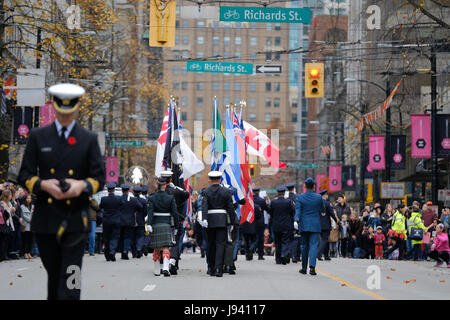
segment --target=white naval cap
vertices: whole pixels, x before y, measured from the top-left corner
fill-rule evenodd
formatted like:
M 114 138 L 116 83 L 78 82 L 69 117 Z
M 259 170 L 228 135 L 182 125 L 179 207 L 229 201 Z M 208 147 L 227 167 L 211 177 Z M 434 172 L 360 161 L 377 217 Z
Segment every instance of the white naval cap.
M 164 170 L 166 171 L 161 171 L 160 174 L 161 177 L 171 177 L 173 174 L 173 172 L 169 170 Z
M 222 176 L 222 172 L 218 171 L 210 171 L 208 174 L 209 177 L 215 179 L 220 178 Z
M 85 93 L 85 89 L 78 85 L 67 83 L 62 83 L 51 86 L 48 90 L 49 94 L 53 97 L 54 102 L 53 104 L 56 111 L 60 113 L 67 114 L 77 111 L 79 98 Z

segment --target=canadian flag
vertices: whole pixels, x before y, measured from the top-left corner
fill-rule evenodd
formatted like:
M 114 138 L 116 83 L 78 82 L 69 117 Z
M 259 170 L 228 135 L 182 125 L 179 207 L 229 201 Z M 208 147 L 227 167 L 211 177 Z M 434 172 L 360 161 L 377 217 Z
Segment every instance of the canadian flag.
M 280 150 L 264 133 L 257 129 L 247 122 L 243 121 L 245 133 L 247 144 L 247 151 L 249 155 L 255 155 L 265 159 L 268 164 L 275 169 L 284 168 L 286 167 L 286 164 L 282 162 L 279 162 Z
M 157 148 L 155 166 L 155 174 L 158 178 L 159 176 L 161 171 L 164 171 L 165 169 L 163 165 L 164 152 L 167 139 L 167 135 L 169 118 L 169 110 L 168 108 L 164 116 L 162 125 L 159 138 L 158 137 L 157 144 Z

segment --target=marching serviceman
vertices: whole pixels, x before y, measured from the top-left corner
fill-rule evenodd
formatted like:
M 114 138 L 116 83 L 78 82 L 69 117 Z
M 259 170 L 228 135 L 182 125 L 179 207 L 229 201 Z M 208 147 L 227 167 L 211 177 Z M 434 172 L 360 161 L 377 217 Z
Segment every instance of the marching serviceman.
M 285 265 L 288 261 L 289 253 L 289 245 L 290 235 L 293 231 L 292 217 L 294 213 L 294 206 L 291 200 L 284 198 L 285 189 L 284 185 L 277 188 L 278 195 L 276 199 L 272 200 L 269 206 L 269 213 L 271 217 L 274 235 L 274 240 L 276 248 L 276 264 L 281 264 Z
M 258 256 L 258 260 L 264 260 L 264 232 L 265 228 L 264 219 L 264 211 L 268 212 L 269 208 L 265 200 L 259 196 L 260 188 L 253 188 L 253 192 L 255 208 L 255 217 L 256 235 L 256 239 Z M 257 206 L 259 207 L 259 210 L 256 210 Z
M 148 220 L 147 218 L 148 227 L 151 237 L 150 247 L 154 249 L 153 255 L 154 267 L 154 274 L 159 277 L 161 270 L 165 277 L 170 277 L 169 267 L 170 255 L 169 247 L 175 246 L 173 227 L 179 223 L 178 213 L 174 196 L 166 193 L 166 187 L 168 182 L 166 178 L 160 177 L 157 181 L 158 190 L 149 197 L 148 206 Z M 161 252 L 163 259 L 163 268 L 160 266 Z
M 141 212 L 143 207 L 140 201 L 139 201 L 129 193 L 130 185 L 126 184 L 121 184 L 122 192 L 121 203 L 119 209 L 121 213 L 121 230 L 123 242 L 122 254 L 121 259 L 125 260 L 129 260 L 128 253 L 131 249 L 131 242 L 136 221 L 135 218 L 136 212 Z
M 35 212 L 31 224 L 31 229 L 35 234 L 40 256 L 48 275 L 48 299 L 68 299 L 79 300 L 81 292 L 81 271 L 82 261 L 89 229 L 88 215 L 89 209 L 89 197 L 102 189 L 105 181 L 105 170 L 96 134 L 83 128 L 75 122 L 79 105 L 79 100 L 85 91 L 82 87 L 72 84 L 59 84 L 49 87 L 49 93 L 53 100 L 53 105 L 56 112 L 56 118 L 54 123 L 45 127 L 32 129 L 29 136 L 19 175 L 20 184 L 27 187 L 30 193 L 36 194 Z
M 189 192 L 177 186 L 172 183 L 172 177 L 173 173 L 169 170 L 161 171 L 161 177 L 166 178 L 168 182 L 167 181 L 166 191 L 169 195 L 173 195 L 176 201 L 179 217 L 178 221 L 180 222 L 175 225 L 175 237 L 176 245 L 170 249 L 171 258 L 170 263 L 170 273 L 175 276 L 179 267 L 179 258 L 181 253 L 179 251 L 179 242 L 181 235 L 181 230 L 183 230 L 183 226 L 184 214 L 186 202 L 189 197 Z
M 141 187 L 133 187 L 133 192 L 135 197 L 142 205 L 142 209 L 136 212 L 135 217 L 136 223 L 134 228 L 133 241 L 133 257 L 140 258 L 142 257 L 142 252 L 144 243 L 145 225 L 145 220 L 147 213 L 147 201 L 145 197 L 141 196 Z
M 297 263 L 300 259 L 300 247 L 301 245 L 300 240 L 300 236 L 297 231 L 298 230 L 293 230 L 293 231 L 290 235 L 290 242 L 289 246 L 290 254 L 293 263 Z M 288 195 L 287 198 L 291 200 L 294 204 L 295 207 L 295 198 L 297 197 L 297 193 L 294 191 L 295 187 L 295 183 L 289 183 L 285 185 L 288 191 Z M 294 216 L 292 216 L 292 223 L 294 220 Z
M 212 171 L 208 173 L 210 185 L 203 191 L 202 206 L 202 225 L 207 228 L 208 242 L 208 274 L 212 276 L 222 277 L 223 273 L 223 266 L 225 246 L 227 239 L 227 224 L 233 226 L 235 222 L 235 213 L 231 193 L 227 189 L 220 185 L 220 181 L 222 174 L 220 171 Z
M 243 236 L 245 243 L 245 248 L 246 260 L 249 261 L 253 260 L 253 252 L 255 244 L 256 236 L 256 227 L 255 218 L 252 222 L 244 221 L 240 226 L 240 230 L 243 235 Z M 256 208 L 255 210 L 255 216 L 256 214 Z
M 147 216 L 148 208 L 146 212 L 145 210 L 145 216 L 144 214 L 145 219 L 144 226 L 144 233 L 143 250 L 142 248 L 143 255 L 147 256 L 150 245 L 150 234 L 148 231 Z M 148 199 L 149 197 L 148 192 L 149 190 L 147 185 L 141 187 L 142 192 L 142 196 L 144 197 L 148 205 Z
M 322 253 L 327 261 L 332 260 L 329 256 L 329 247 L 328 240 L 330 235 L 331 227 L 331 219 L 333 219 L 337 224 L 339 220 L 338 220 L 330 203 L 328 200 L 328 194 L 327 190 L 324 190 L 319 193 L 322 197 L 324 205 L 324 209 L 321 213 L 320 218 L 321 232 L 320 237 L 320 241 L 317 254 L 318 260 L 322 261 L 321 255 L 322 257 Z
M 120 234 L 120 230 L 121 222 L 120 224 L 121 215 L 119 210 L 121 202 L 121 198 L 115 194 L 116 183 L 108 183 L 106 186 L 108 190 L 108 196 L 102 197 L 100 203 L 100 209 L 103 209 L 104 212 L 103 217 L 103 238 L 105 245 L 105 249 L 104 253 L 107 261 L 116 261 L 115 255 L 118 245 Z
M 313 191 L 315 184 L 314 180 L 308 177 L 305 181 L 306 192 L 297 196 L 295 204 L 295 217 L 294 228 L 300 231 L 302 242 L 302 268 L 299 272 L 303 274 L 307 274 L 308 259 L 309 257 L 310 275 L 316 275 L 315 268 L 319 237 L 321 231 L 320 220 L 320 212 L 324 210 L 324 204 L 321 196 Z

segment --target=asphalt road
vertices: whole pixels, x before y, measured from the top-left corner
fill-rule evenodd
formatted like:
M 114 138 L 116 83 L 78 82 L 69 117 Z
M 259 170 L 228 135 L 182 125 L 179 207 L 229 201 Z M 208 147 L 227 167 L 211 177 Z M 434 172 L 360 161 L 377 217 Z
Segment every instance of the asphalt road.
M 119 259 L 115 262 L 106 262 L 102 255 L 90 256 L 86 254 L 83 261 L 82 278 L 82 300 L 152 300 L 156 299 L 223 300 L 247 299 L 256 300 L 282 300 L 315 299 L 349 300 L 402 299 L 410 300 L 419 299 L 450 299 L 450 269 L 445 266 L 434 268 L 432 262 L 423 262 L 349 259 L 337 258 L 330 261 L 317 261 L 318 276 L 304 275 L 298 273 L 301 264 L 276 265 L 272 256 L 263 261 L 245 261 L 245 257 L 240 255 L 237 262 L 237 275 L 225 274 L 223 278 L 211 277 L 206 274 L 206 264 L 198 253 L 185 253 L 181 257 L 179 275 L 170 277 L 154 276 L 151 256 L 125 261 Z M 39 258 L 30 261 L 22 260 L 9 261 L 0 263 L 0 300 L 38 300 L 46 298 L 46 273 Z M 372 276 L 370 284 L 376 284 L 373 271 L 367 272 L 369 266 L 379 266 L 379 289 L 374 288 L 370 289 L 367 285 L 368 278 Z

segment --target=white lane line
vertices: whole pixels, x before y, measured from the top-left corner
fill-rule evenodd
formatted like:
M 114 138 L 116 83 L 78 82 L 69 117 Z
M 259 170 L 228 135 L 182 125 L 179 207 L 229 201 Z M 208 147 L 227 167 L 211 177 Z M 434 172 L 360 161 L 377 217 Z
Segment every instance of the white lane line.
M 21 271 L 29 269 L 27 268 L 19 268 L 21 269 L 17 269 L 17 271 Z
M 142 291 L 153 291 L 155 289 L 156 285 L 146 285 Z

